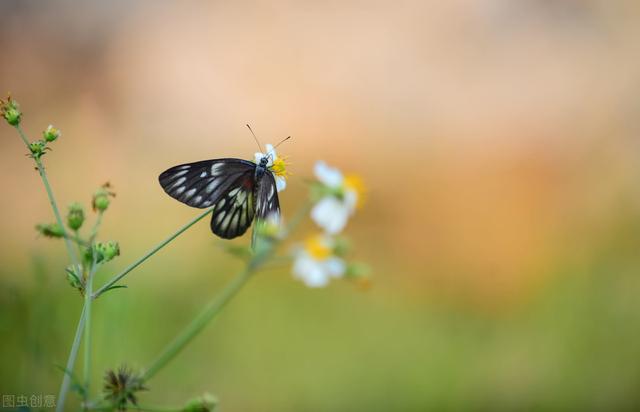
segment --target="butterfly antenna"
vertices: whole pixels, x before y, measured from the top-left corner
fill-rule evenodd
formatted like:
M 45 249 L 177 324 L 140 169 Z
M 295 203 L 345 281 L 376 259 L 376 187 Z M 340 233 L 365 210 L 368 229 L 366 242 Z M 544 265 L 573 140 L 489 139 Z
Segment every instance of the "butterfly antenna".
M 250 131 L 254 138 L 258 146 L 260 152 L 263 152 L 263 150 L 259 141 L 249 124 L 246 124 L 246 125 Z
M 274 149 L 281 145 L 283 143 L 291 138 L 291 136 L 289 136 L 287 137 L 282 140 L 277 144 L 274 147 Z

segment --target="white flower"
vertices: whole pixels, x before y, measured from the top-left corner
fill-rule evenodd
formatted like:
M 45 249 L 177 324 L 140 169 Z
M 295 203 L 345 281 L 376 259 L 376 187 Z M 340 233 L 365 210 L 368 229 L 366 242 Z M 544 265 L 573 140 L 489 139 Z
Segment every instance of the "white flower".
M 364 189 L 361 180 L 355 176 L 349 176 L 345 177 L 338 169 L 330 167 L 324 161 L 318 161 L 314 168 L 315 175 L 325 188 L 325 195 L 316 203 L 311 212 L 312 219 L 329 234 L 337 234 L 344 228 L 349 218 L 354 212 L 362 197 Z
M 278 157 L 275 148 L 270 144 L 265 144 L 266 153 L 256 152 L 255 155 L 255 161 L 258 165 L 263 157 L 268 157 L 267 166 L 274 175 L 276 184 L 276 188 L 279 193 L 286 188 L 286 179 L 288 174 L 286 170 L 286 164 L 284 159 Z
M 309 287 L 317 288 L 326 286 L 329 282 L 331 278 L 338 278 L 343 276 L 346 270 L 346 265 L 344 261 L 332 254 L 333 240 L 325 236 L 314 236 L 306 240 L 304 248 L 300 248 L 295 251 L 295 258 L 292 270 L 294 277 L 302 281 Z

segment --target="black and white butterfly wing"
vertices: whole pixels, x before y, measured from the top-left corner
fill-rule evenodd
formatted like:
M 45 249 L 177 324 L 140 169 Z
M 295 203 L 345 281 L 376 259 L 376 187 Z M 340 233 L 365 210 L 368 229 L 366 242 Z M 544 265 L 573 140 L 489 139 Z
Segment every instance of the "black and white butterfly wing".
M 192 207 L 205 208 L 214 207 L 211 223 L 211 229 L 217 235 L 227 240 L 244 234 L 252 222 L 255 212 L 254 203 L 255 181 L 255 164 L 246 160 L 226 158 L 210 160 L 180 165 L 171 168 L 162 173 L 159 178 L 160 184 L 168 195 Z
M 276 183 L 272 172 L 267 170 L 260 182 L 256 190 L 256 218 L 264 220 L 274 215 L 276 219 L 280 219 L 280 209 Z
M 255 215 L 254 198 L 255 185 L 254 174 L 244 174 L 239 176 L 226 192 L 215 202 L 215 207 L 211 221 L 211 230 L 217 235 L 226 239 L 231 239 L 244 234 L 251 224 Z

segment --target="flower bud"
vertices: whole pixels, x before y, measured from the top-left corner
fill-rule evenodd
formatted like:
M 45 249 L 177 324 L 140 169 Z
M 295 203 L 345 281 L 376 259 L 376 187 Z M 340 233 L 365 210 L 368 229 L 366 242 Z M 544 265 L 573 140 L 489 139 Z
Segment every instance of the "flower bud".
M 109 191 L 108 189 L 112 186 L 107 182 L 94 193 L 93 197 L 92 206 L 94 211 L 104 212 L 108 207 L 110 203 L 110 197 L 115 197 L 115 193 Z
M 74 288 L 83 291 L 84 287 L 81 281 L 78 277 L 74 272 L 72 268 L 72 266 L 70 266 L 66 268 L 67 278 L 68 283 Z
M 52 142 L 56 140 L 57 140 L 57 138 L 61 136 L 61 134 L 60 130 L 56 128 L 51 125 L 50 124 L 44 132 L 43 130 L 43 136 L 45 141 L 48 142 Z
M 109 241 L 107 242 L 100 242 L 95 245 L 96 252 L 98 252 L 97 261 L 107 262 L 111 260 L 120 254 L 119 244 L 115 241 Z
M 365 278 L 369 278 L 371 270 L 367 264 L 360 262 L 351 262 L 347 267 L 346 274 L 345 272 L 345 277 L 350 278 L 356 279 Z
M 345 257 L 351 249 L 351 245 L 350 241 L 346 238 L 341 236 L 339 236 L 334 239 L 333 249 L 333 253 L 337 256 L 341 257 Z
M 76 202 L 69 205 L 69 210 L 67 216 L 67 224 L 72 230 L 77 231 L 82 225 L 85 219 L 84 209 L 82 205 Z
M 50 224 L 37 224 L 35 228 L 38 232 L 46 237 L 56 238 L 60 238 L 64 237 L 65 233 L 64 229 L 56 223 Z
M 13 126 L 16 126 L 20 124 L 22 114 L 16 101 L 12 99 L 10 95 L 9 95 L 6 102 L 0 99 L 0 113 L 9 124 Z
M 44 155 L 47 148 L 46 146 L 46 142 L 41 140 L 40 140 L 29 143 L 30 157 L 35 158 L 33 159 L 38 160 Z
M 218 399 L 214 396 L 208 393 L 207 393 L 197 398 L 195 398 L 187 402 L 183 410 L 185 412 L 210 412 L 214 411 L 218 403 Z
M 256 219 L 255 225 L 255 229 L 258 236 L 271 240 L 279 239 L 282 235 L 282 226 L 280 221 L 280 217 L 277 213 L 272 213 L 264 219 Z

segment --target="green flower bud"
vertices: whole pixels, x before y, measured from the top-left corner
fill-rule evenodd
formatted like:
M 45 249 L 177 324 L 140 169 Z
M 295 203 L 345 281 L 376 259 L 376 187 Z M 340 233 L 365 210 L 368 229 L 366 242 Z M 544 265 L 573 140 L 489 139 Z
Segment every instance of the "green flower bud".
M 104 212 L 108 207 L 110 203 L 110 197 L 115 197 L 115 193 L 108 190 L 111 187 L 109 182 L 107 182 L 100 188 L 94 193 L 93 197 L 92 206 L 94 211 Z
M 282 227 L 280 223 L 279 215 L 275 214 L 271 214 L 264 219 L 256 218 L 255 223 L 255 231 L 258 236 L 266 239 L 273 240 L 280 238 L 282 234 Z
M 69 210 L 67 216 L 67 223 L 70 228 L 75 231 L 79 229 L 82 225 L 85 219 L 84 209 L 82 205 L 76 202 L 69 205 Z
M 218 399 L 214 396 L 208 393 L 207 393 L 197 398 L 195 398 L 187 402 L 182 412 L 210 412 L 214 411 L 218 403 Z
M 347 238 L 343 237 L 336 237 L 334 240 L 333 249 L 333 253 L 337 256 L 341 257 L 345 257 L 351 248 L 351 244 L 349 240 Z
M 37 224 L 35 228 L 38 232 L 46 237 L 56 238 L 60 238 L 64 237 L 65 233 L 64 229 L 56 223 L 50 224 Z
M 95 245 L 96 252 L 98 253 L 97 260 L 98 261 L 108 262 L 120 254 L 119 244 L 115 241 L 109 241 L 107 242 L 100 242 Z
M 345 273 L 345 278 L 349 279 L 355 282 L 359 289 L 363 290 L 367 290 L 371 288 L 371 279 L 370 275 L 371 269 L 367 264 L 360 262 L 353 262 L 348 264 L 347 269 Z
M 368 278 L 370 275 L 370 268 L 367 264 L 360 262 L 352 262 L 348 264 L 345 275 L 346 278 L 352 278 L 356 279 L 361 278 Z
M 67 278 L 68 283 L 74 288 L 80 290 L 78 291 L 83 291 L 84 287 L 81 281 L 78 277 L 74 272 L 72 268 L 72 266 L 70 266 L 66 268 Z
M 19 109 L 19 105 L 14 99 L 13 101 L 10 95 L 9 95 L 6 102 L 0 99 L 0 113 L 9 124 L 13 126 L 16 126 L 20 124 L 22 114 Z
M 34 158 L 34 159 L 38 160 L 44 155 L 46 150 L 47 150 L 46 142 L 41 140 L 40 140 L 29 143 L 30 157 Z
M 58 139 L 61 135 L 61 134 L 60 130 L 56 128 L 51 125 L 50 124 L 44 132 L 43 130 L 43 136 L 45 141 L 48 142 L 52 142 Z

